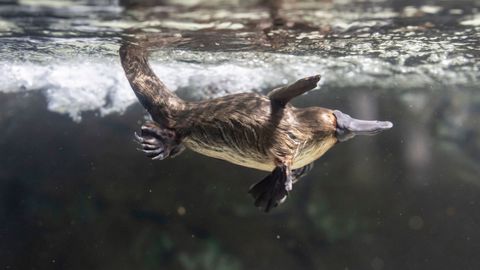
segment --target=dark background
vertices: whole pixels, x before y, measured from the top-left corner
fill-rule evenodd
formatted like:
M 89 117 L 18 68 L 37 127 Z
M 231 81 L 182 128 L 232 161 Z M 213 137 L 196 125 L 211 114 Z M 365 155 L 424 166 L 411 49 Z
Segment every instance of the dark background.
M 249 186 L 263 177 L 264 173 L 201 156 L 189 151 L 174 159 L 158 162 L 151 161 L 135 150 L 131 133 L 139 127 L 143 112 L 139 105 L 133 106 L 124 115 L 113 115 L 102 118 L 87 114 L 81 123 L 74 123 L 68 117 L 46 111 L 44 101 L 40 95 L 4 94 L 0 96 L 1 120 L 0 168 L 1 212 L 0 250 L 2 266 L 7 269 L 288 269 L 296 268 L 307 269 L 475 269 L 479 264 L 476 255 L 479 251 L 478 166 L 462 148 L 464 141 L 457 145 L 441 138 L 435 129 L 446 120 L 430 119 L 424 125 L 413 112 L 394 97 L 384 95 L 373 97 L 365 91 L 334 90 L 339 93 L 337 99 L 319 91 L 297 101 L 298 106 L 319 103 L 359 115 L 358 102 L 372 105 L 380 118 L 393 120 L 395 128 L 374 137 L 362 137 L 336 146 L 319 161 L 310 175 L 297 184 L 287 202 L 267 215 L 254 208 L 251 199 L 246 192 Z

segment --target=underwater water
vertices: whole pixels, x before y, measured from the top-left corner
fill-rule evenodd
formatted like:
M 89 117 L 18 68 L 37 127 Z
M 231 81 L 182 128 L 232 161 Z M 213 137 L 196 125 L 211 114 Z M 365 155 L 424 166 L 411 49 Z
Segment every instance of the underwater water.
M 0 269 L 7 269 L 309 269 L 476 269 L 480 267 L 480 94 L 480 3 L 474 0 L 418 1 L 373 0 L 369 1 L 284 1 L 161 1 L 161 5 L 150 6 L 148 1 L 92 1 L 0 1 Z M 320 88 L 292 101 L 298 107 L 317 106 L 338 109 L 357 118 L 387 120 L 395 123 L 392 129 L 371 137 L 358 137 L 335 146 L 315 163 L 314 170 L 297 184 L 285 203 L 266 214 L 255 208 L 247 192 L 250 185 L 262 179 L 267 173 L 237 166 L 188 151 L 173 159 L 153 162 L 136 149 L 132 132 L 138 131 L 146 115 L 133 93 L 120 65 L 118 48 L 126 39 L 172 36 L 181 38 L 181 42 L 155 50 L 151 57 L 152 66 L 165 84 L 185 99 L 196 100 L 249 91 L 261 93 L 303 77 L 319 73 L 322 77 Z

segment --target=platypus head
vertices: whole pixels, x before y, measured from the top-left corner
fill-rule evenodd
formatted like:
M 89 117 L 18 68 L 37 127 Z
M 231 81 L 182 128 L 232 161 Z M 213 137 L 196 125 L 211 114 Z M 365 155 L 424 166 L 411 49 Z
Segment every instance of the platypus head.
M 374 135 L 384 130 L 390 129 L 394 125 L 388 121 L 374 121 L 360 120 L 353 118 L 348 115 L 337 110 L 334 110 L 333 113 L 336 118 L 336 130 L 335 134 L 338 141 L 342 142 L 350 139 L 357 135 Z

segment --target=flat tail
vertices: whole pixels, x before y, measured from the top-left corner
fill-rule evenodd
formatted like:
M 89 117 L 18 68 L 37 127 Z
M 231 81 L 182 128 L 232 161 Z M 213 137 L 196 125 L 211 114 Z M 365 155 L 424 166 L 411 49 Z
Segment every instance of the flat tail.
M 332 113 L 335 115 L 337 124 L 336 131 L 336 135 L 337 139 L 341 142 L 346 141 L 358 135 L 374 135 L 393 127 L 393 123 L 389 121 L 365 120 L 361 120 L 353 118 L 348 115 L 337 110 Z
M 168 89 L 166 85 L 158 78 L 150 66 L 148 60 L 148 48 L 143 46 L 126 42 L 120 47 L 119 52 L 121 62 L 127 78 L 135 94 L 142 105 L 150 114 L 155 121 L 165 126 L 170 126 L 171 119 L 167 117 L 171 111 L 180 110 L 185 106 L 185 102 Z

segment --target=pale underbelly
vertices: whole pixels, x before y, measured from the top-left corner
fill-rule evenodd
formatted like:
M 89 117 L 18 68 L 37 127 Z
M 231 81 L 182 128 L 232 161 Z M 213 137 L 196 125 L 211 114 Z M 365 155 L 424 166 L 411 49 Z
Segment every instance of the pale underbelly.
M 293 162 L 292 169 L 295 169 L 303 167 L 313 162 L 318 159 L 326 153 L 330 148 L 334 146 L 337 141 L 336 137 L 332 137 L 326 139 L 312 147 L 305 149 L 296 154 Z
M 188 148 L 200 154 L 214 158 L 223 160 L 242 166 L 256 169 L 266 171 L 272 171 L 275 166 L 273 158 L 269 157 L 262 157 L 259 155 L 250 155 L 240 154 L 236 149 L 232 149 L 227 147 L 222 147 L 208 148 L 202 147 L 188 140 L 184 141 L 184 143 Z
M 187 147 L 192 150 L 203 155 L 223 160 L 242 166 L 256 169 L 264 171 L 271 171 L 275 168 L 274 157 L 272 156 L 249 155 L 241 154 L 237 151 L 228 147 L 216 148 L 208 148 L 202 147 L 190 141 L 186 140 L 184 142 Z M 311 163 L 322 156 L 327 151 L 336 143 L 336 138 L 329 138 L 310 148 L 299 152 L 294 155 L 293 161 L 290 169 L 295 169 L 303 167 Z

